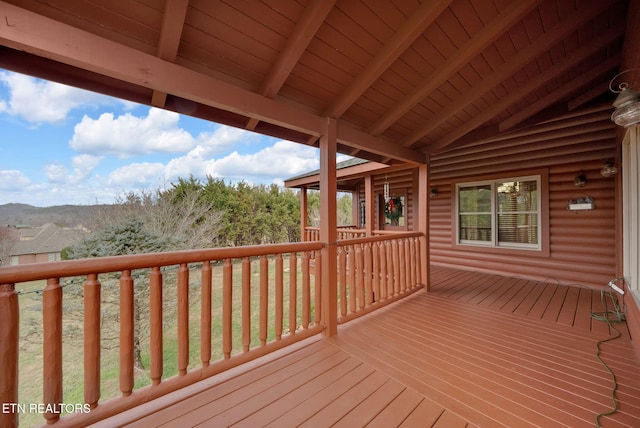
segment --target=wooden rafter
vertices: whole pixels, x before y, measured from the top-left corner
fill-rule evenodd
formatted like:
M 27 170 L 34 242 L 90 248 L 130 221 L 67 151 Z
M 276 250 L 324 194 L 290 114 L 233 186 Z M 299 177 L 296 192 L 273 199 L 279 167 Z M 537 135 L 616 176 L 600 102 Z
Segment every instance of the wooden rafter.
M 0 2 L 7 25 L 0 26 L 0 43 L 8 46 L 140 86 L 173 94 L 179 97 L 253 118 L 317 137 L 321 135 L 325 118 L 304 111 L 184 67 L 50 19 L 15 6 Z M 345 123 L 338 122 L 338 141 L 346 146 L 407 162 L 421 164 L 426 160 L 423 154 L 381 138 L 377 138 L 362 132 Z M 94 55 L 96 51 L 102 52 L 99 56 Z
M 569 83 L 564 85 L 556 91 L 550 93 L 536 102 L 529 105 L 515 114 L 500 123 L 498 128 L 500 132 L 510 130 L 527 118 L 537 113 L 559 101 L 571 94 L 572 92 L 584 87 L 603 74 L 609 73 L 617 67 L 620 59 L 617 57 L 612 57 L 574 79 Z
M 180 41 L 188 6 L 189 0 L 167 0 L 163 17 L 162 27 L 159 40 L 157 56 L 164 60 L 174 62 L 177 56 Z M 162 108 L 166 101 L 167 93 L 161 91 L 153 90 L 151 105 Z
M 290 74 L 292 69 L 297 63 L 309 44 L 333 7 L 335 0 L 316 0 L 306 7 L 300 19 L 297 23 L 292 34 L 288 37 L 287 42 L 280 53 L 274 65 L 269 72 L 258 91 L 261 94 L 269 98 L 274 98 Z M 255 129 L 258 119 L 251 118 L 247 125 L 247 129 Z
M 586 23 L 592 20 L 610 6 L 605 2 L 596 2 L 587 7 L 580 8 L 571 21 L 571 25 L 561 22 L 553 28 L 536 39 L 526 48 L 521 50 L 514 56 L 509 59 L 498 69 L 490 75 L 484 76 L 482 81 L 472 87 L 470 91 L 466 92 L 464 97 L 459 97 L 441 109 L 421 126 L 400 141 L 403 146 L 410 146 L 445 122 L 451 117 L 484 96 L 488 92 L 521 69 L 534 58 L 548 51 L 555 45 Z
M 450 78 L 455 73 L 492 43 L 501 34 L 521 19 L 542 1 L 540 0 L 528 0 L 513 3 L 495 19 L 489 23 L 461 49 L 444 63 L 435 73 L 426 77 L 411 94 L 400 102 L 380 119 L 376 120 L 374 125 L 369 128 L 368 132 L 374 135 L 379 134 L 390 126 Z
M 482 113 L 474 117 L 435 143 L 429 145 L 427 151 L 431 152 L 445 148 L 460 138 L 489 120 L 519 100 L 555 78 L 560 74 L 565 72 L 578 64 L 592 53 L 592 48 L 588 50 L 575 52 L 570 58 L 548 69 L 536 79 L 511 92 L 509 97 L 493 105 Z M 589 75 L 592 80 L 598 77 L 598 75 L 609 69 L 617 64 L 618 58 L 613 57 L 604 64 L 597 67 L 595 73 L 585 73 L 585 76 Z M 612 34 L 602 42 L 605 45 L 611 42 L 611 38 L 615 38 L 620 30 L 615 28 Z
M 376 55 L 332 104 L 325 111 L 325 116 L 339 117 L 365 92 L 374 81 L 378 79 L 395 60 L 421 35 L 450 4 L 452 0 L 440 0 L 432 2 L 427 2 L 420 6 L 394 36 L 380 49 Z

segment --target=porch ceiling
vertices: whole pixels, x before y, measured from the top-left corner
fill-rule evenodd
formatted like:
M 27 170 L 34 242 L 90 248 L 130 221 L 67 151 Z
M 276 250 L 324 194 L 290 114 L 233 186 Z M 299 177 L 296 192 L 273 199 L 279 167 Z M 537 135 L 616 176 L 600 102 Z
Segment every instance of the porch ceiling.
M 639 22 L 636 0 L 519 0 L 444 0 L 419 2 L 415 0 L 278 0 L 227 1 L 211 0 L 78 0 L 63 2 L 52 0 L 0 0 L 0 67 L 154 106 L 306 144 L 316 145 L 326 116 L 338 119 L 338 152 L 387 163 L 397 161 L 424 162 L 427 155 L 479 138 L 486 138 L 599 101 L 612 101 L 607 82 L 620 70 L 639 67 L 637 28 L 625 30 L 627 22 Z

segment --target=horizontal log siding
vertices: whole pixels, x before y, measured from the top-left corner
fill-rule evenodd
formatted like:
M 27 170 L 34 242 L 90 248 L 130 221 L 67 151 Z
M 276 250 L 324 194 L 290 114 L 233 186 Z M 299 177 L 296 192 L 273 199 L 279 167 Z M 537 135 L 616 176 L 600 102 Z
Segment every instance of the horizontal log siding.
M 605 159 L 615 160 L 615 128 L 610 119 L 610 109 L 589 113 L 585 116 L 558 120 L 552 124 L 539 125 L 510 138 L 484 143 L 478 143 L 431 157 L 430 166 L 430 186 L 438 188 L 438 195 L 431 199 L 430 237 L 431 241 L 431 262 L 436 265 L 487 272 L 494 272 L 540 280 L 554 279 L 566 284 L 581 284 L 589 286 L 603 286 L 615 275 L 615 178 L 603 178 L 599 172 Z M 548 171 L 548 203 L 549 207 L 548 234 L 549 256 L 524 250 L 485 251 L 472 247 L 455 246 L 455 184 L 478 179 L 518 176 L 533 170 Z M 567 211 L 567 201 L 585 196 L 593 198 L 597 209 L 589 211 Z M 573 180 L 581 170 L 589 180 L 583 188 L 574 186 Z

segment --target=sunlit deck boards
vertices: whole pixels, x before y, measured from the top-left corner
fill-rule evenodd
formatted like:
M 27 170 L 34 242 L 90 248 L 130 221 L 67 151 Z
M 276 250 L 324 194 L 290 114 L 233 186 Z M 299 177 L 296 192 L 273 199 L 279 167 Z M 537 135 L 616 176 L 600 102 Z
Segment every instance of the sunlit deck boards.
M 541 299 L 523 298 L 518 305 L 506 295 L 526 294 L 518 288 L 518 279 L 506 279 L 490 275 L 476 275 L 475 281 L 464 272 L 436 270 L 434 276 L 441 275 L 442 289 L 436 283 L 432 292 L 421 291 L 392 305 L 341 326 L 337 337 L 329 340 L 314 338 L 230 373 L 204 381 L 198 386 L 134 410 L 106 422 L 105 427 L 129 421 L 134 426 L 236 426 L 364 426 L 492 426 L 594 426 L 596 414 L 610 410 L 611 378 L 595 357 L 596 341 L 608 337 L 608 333 L 584 320 L 596 306 L 578 293 L 571 324 L 562 316 L 543 316 L 554 307 L 569 307 L 566 296 L 575 292 L 567 289 L 560 305 L 555 303 L 564 294 L 553 292 L 545 311 L 533 310 Z M 603 426 L 640 427 L 640 365 L 632 357 L 628 334 L 617 340 L 604 344 L 602 355 L 616 374 L 618 382 L 619 413 L 602 419 Z M 458 291 L 449 287 L 453 273 L 457 276 Z M 533 293 L 541 296 L 552 294 L 546 288 Z M 478 284 L 474 293 L 470 287 L 474 282 Z M 589 310 L 577 308 L 588 304 Z

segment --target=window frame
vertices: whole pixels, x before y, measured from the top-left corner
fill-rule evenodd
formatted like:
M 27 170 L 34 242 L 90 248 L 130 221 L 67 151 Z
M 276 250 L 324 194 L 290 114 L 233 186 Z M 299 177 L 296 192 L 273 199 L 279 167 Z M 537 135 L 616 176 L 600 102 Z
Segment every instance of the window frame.
M 515 250 L 526 251 L 530 256 L 549 257 L 549 228 L 548 221 L 549 217 L 548 170 L 543 170 L 524 171 L 517 173 L 506 173 L 498 175 L 475 177 L 470 177 L 463 181 L 452 183 L 452 225 L 453 229 L 451 235 L 453 248 L 464 251 L 475 251 L 506 254 Z M 528 181 L 536 180 L 538 188 L 537 190 L 538 244 L 497 243 L 498 209 L 497 204 L 498 192 L 497 187 L 498 183 L 513 181 Z M 491 240 L 488 242 L 472 240 L 460 240 L 459 188 L 491 184 Z

